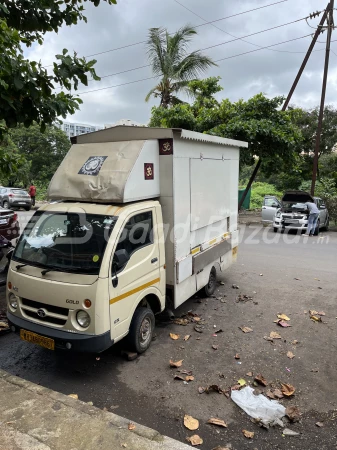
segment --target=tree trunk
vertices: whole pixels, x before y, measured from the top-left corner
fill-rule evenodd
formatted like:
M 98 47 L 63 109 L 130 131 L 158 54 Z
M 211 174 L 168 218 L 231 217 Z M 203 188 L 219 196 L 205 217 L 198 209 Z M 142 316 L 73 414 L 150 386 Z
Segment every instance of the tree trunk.
M 249 191 L 260 167 L 262 161 L 260 157 L 256 165 L 248 183 L 244 192 L 241 198 L 238 207 L 239 212 Z

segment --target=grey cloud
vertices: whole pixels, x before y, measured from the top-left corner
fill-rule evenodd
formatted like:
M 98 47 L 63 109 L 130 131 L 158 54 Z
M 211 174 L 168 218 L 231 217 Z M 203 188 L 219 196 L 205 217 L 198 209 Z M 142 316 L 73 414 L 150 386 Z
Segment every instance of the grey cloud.
M 35 47 L 27 52 L 30 58 L 39 59 L 49 65 L 54 56 L 65 47 L 84 56 L 145 40 L 150 27 L 164 26 L 171 32 L 186 24 L 199 25 L 204 22 L 172 0 L 119 0 L 117 7 L 103 4 L 96 8 L 89 4 L 86 13 L 89 22 L 62 28 L 57 35 L 47 35 L 44 47 Z M 224 89 L 217 98 L 227 97 L 234 101 L 240 98 L 247 98 L 261 91 L 269 96 L 287 95 L 308 47 L 311 38 L 307 38 L 279 46 L 274 49 L 303 53 L 291 53 L 262 50 L 220 62 L 218 67 L 210 69 L 205 76 L 221 76 Z M 103 125 L 126 117 L 142 123 L 148 123 L 152 106 L 158 103 L 153 99 L 148 105 L 144 101 L 145 96 L 155 83 L 154 79 L 86 94 L 81 97 L 84 101 L 80 111 L 68 119 L 73 121 Z M 280 4 L 219 22 L 215 25 L 229 33 L 239 37 L 303 17 L 318 9 L 324 9 L 328 0 L 290 0 Z M 276 0 L 207 0 L 178 0 L 207 21 L 220 18 L 270 3 Z M 145 45 L 142 44 L 97 56 L 96 72 L 101 76 L 148 64 Z M 304 107 L 314 107 L 319 103 L 324 56 L 324 51 L 316 51 L 312 55 L 305 74 L 293 98 L 293 102 Z M 256 45 L 265 46 L 315 32 L 303 21 L 292 25 L 245 39 Z M 103 79 L 80 88 L 81 92 L 130 82 L 153 76 L 149 67 Z M 209 25 L 198 28 L 198 35 L 191 44 L 191 50 L 207 47 L 233 39 L 233 38 Z M 215 60 L 254 50 L 255 46 L 240 40 L 205 51 Z M 332 53 L 327 98 L 328 103 L 337 104 L 336 80 L 337 66 L 337 56 Z M 319 44 L 317 48 L 324 48 L 324 44 Z M 337 44 L 333 42 L 333 48 L 337 49 Z M 317 19 L 309 23 L 317 24 Z

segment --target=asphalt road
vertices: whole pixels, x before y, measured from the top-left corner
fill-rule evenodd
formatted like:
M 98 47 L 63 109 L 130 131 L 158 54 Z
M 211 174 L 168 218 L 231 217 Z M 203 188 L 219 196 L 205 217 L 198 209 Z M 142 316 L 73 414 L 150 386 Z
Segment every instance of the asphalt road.
M 205 442 L 199 448 L 207 450 L 230 443 L 234 449 L 329 449 L 337 448 L 336 426 L 337 412 L 336 372 L 337 360 L 336 343 L 337 331 L 336 290 L 337 268 L 337 233 L 322 233 L 319 238 L 306 238 L 302 236 L 274 234 L 270 229 L 250 227 L 242 230 L 242 240 L 237 264 L 219 278 L 226 284 L 219 286 L 215 298 L 203 299 L 196 297 L 188 301 L 177 310 L 178 316 L 191 310 L 205 320 L 203 333 L 196 333 L 193 323 L 183 326 L 171 323 L 158 322 L 156 331 L 157 335 L 149 350 L 133 362 L 125 361 L 121 355 L 122 343 L 100 355 L 78 355 L 51 352 L 23 342 L 15 335 L 8 334 L 0 338 L 0 368 L 21 377 L 66 394 L 75 393 L 83 400 L 148 426 L 181 441 L 192 435 L 183 425 L 183 418 L 186 413 L 200 420 L 200 428 L 197 432 Z M 199 394 L 198 387 L 216 384 L 225 389 L 236 384 L 239 378 L 244 378 L 248 384 L 254 382 L 247 372 L 264 375 L 269 384 L 278 386 L 280 381 L 293 385 L 296 389 L 294 397 L 280 401 L 286 406 L 297 405 L 303 414 L 300 423 L 289 424 L 289 428 L 300 433 L 299 437 L 283 437 L 279 427 L 268 431 L 260 428 L 228 398 L 217 393 Z M 169 367 L 169 359 L 183 360 L 182 369 L 192 371 L 195 379 L 187 384 L 173 378 L 177 371 Z M 275 322 L 278 313 L 283 313 L 290 317 L 291 328 L 281 328 Z M 226 421 L 228 428 L 219 428 L 205 423 L 212 417 L 218 417 Z M 325 312 L 320 324 L 310 320 L 309 309 Z M 283 338 L 270 343 L 263 338 L 276 330 Z M 242 428 L 256 433 L 251 442 L 243 436 Z M 244 302 L 237 302 L 238 294 L 246 294 L 254 299 Z M 240 329 L 241 325 L 252 328 L 253 332 L 245 334 Z M 179 341 L 170 339 L 170 332 L 181 335 Z M 292 360 L 286 356 L 289 350 L 296 356 Z M 324 422 L 324 427 L 320 428 L 315 425 L 319 421 Z M 4 306 L 4 294 L 2 290 L 0 304 Z M 215 337 L 213 332 L 219 329 L 224 330 Z M 188 341 L 183 340 L 184 335 L 192 335 Z M 239 289 L 232 289 L 233 284 L 239 285 Z M 239 353 L 240 361 L 234 358 Z

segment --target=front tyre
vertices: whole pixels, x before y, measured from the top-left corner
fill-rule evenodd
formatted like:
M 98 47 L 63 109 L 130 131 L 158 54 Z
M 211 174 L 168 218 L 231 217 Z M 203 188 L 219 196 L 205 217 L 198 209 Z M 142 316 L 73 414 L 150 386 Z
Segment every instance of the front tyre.
M 130 345 L 134 351 L 140 354 L 146 351 L 149 347 L 151 343 L 153 337 L 153 333 L 155 324 L 155 317 L 152 310 L 148 308 L 142 307 L 136 308 L 136 310 L 132 319 L 129 331 L 128 338 Z
M 201 291 L 202 296 L 207 297 L 209 297 L 214 294 L 214 293 L 216 289 L 216 270 L 214 266 L 213 266 L 210 273 L 209 278 L 208 284 L 204 287 Z

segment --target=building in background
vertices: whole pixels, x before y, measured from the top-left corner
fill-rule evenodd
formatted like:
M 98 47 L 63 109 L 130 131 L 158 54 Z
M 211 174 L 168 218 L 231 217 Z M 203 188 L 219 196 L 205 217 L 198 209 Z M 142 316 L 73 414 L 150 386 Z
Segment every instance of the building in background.
M 66 122 L 61 123 L 63 124 L 55 124 L 55 125 L 67 134 L 68 138 L 79 135 L 93 132 L 98 131 L 102 129 L 102 127 L 92 125 L 76 123 Z
M 141 127 L 145 127 L 148 125 L 141 124 L 137 122 L 133 121 L 129 119 L 122 119 L 112 124 L 105 124 L 104 127 L 105 129 L 114 127 L 119 126 L 132 126 Z

